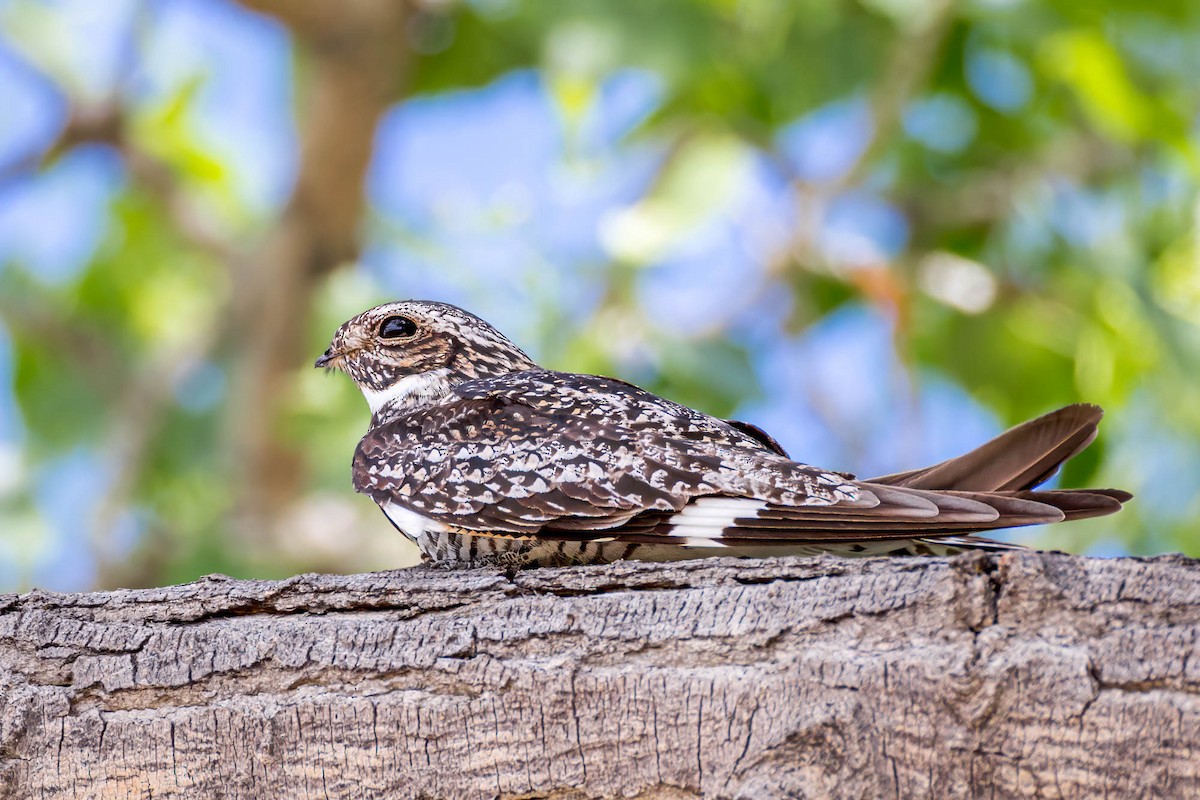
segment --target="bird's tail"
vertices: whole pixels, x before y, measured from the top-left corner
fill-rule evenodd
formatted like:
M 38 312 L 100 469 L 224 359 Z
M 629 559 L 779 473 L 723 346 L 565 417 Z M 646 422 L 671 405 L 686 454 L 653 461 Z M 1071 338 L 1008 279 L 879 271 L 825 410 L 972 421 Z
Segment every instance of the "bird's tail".
M 1064 519 L 1081 519 L 1114 513 L 1133 496 L 1128 492 L 1112 489 L 1080 489 L 1037 491 L 1037 487 L 1054 475 L 1066 461 L 1083 450 L 1096 438 L 1098 425 L 1103 415 L 1102 408 L 1089 404 L 1074 404 L 1016 426 L 968 453 L 926 468 L 870 479 L 869 483 L 916 489 L 960 492 L 992 498 L 1010 498 L 1050 505 L 1062 511 Z M 1006 527 L 1023 523 L 1014 518 L 1008 520 Z
M 1069 489 L 1040 491 L 1036 488 L 1056 474 L 1064 463 L 1087 447 L 1097 437 L 1097 427 L 1103 415 L 1102 408 L 1088 404 L 1073 404 L 1016 426 L 970 452 L 929 467 L 870 479 L 867 483 L 959 494 L 995 507 L 1001 512 L 998 520 L 983 529 L 1021 526 L 1056 521 L 1044 513 L 1056 508 L 1062 521 L 1115 514 L 1132 496 L 1129 492 L 1113 489 Z M 1016 546 L 979 536 L 965 535 L 912 543 L 955 552 L 971 549 L 1011 549 Z M 1043 513 L 1021 513 L 1020 508 L 1036 509 L 1040 506 Z
M 875 478 L 869 482 L 923 489 L 995 492 L 1030 490 L 1049 479 L 1063 463 L 1084 449 L 1096 438 L 1098 424 L 1103 415 L 1102 408 L 1088 404 L 1075 404 L 1060 409 L 1012 428 L 970 452 L 929 467 Z

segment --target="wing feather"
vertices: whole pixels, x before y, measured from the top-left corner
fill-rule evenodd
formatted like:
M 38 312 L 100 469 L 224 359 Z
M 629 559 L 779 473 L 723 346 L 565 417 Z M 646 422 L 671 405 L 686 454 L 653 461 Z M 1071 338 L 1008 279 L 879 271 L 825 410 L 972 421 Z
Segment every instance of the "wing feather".
M 1130 496 L 1117 490 L 1033 491 L 1033 487 L 1094 438 L 1099 409 L 1076 405 L 1018 427 L 963 457 L 924 469 L 864 482 L 792 461 L 770 435 L 746 423 L 721 421 L 611 379 L 540 371 L 461 385 L 456 399 L 393 419 L 370 430 L 356 451 L 353 467 L 355 487 L 383 505 L 394 504 L 456 530 L 498 536 L 694 547 L 753 547 L 845 545 L 861 542 L 961 540 L 961 534 L 1112 513 Z
M 356 451 L 353 467 L 355 488 L 382 503 L 393 503 L 457 529 L 522 534 L 547 528 L 611 530 L 645 510 L 680 511 L 693 498 L 714 495 L 750 496 L 789 506 L 872 508 L 881 502 L 871 491 L 831 473 L 800 464 L 764 448 L 759 442 L 724 423 L 672 405 L 663 406 L 675 415 L 664 421 L 642 411 L 635 426 L 619 413 L 563 413 L 561 409 L 540 408 L 519 398 L 490 395 L 463 399 L 393 420 L 370 430 Z M 897 513 L 934 513 L 935 507 L 916 494 L 884 486 L 881 490 L 896 497 Z M 571 399 L 585 411 L 593 410 L 580 396 Z

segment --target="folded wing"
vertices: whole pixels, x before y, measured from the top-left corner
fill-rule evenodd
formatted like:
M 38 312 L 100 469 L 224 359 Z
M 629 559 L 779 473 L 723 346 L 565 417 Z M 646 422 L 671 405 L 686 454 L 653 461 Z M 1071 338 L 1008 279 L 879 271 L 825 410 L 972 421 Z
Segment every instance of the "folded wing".
M 924 469 L 863 481 L 791 461 L 767 434 L 743 423 L 727 423 L 668 403 L 627 385 L 604 384 L 604 392 L 573 386 L 548 402 L 526 402 L 522 397 L 545 396 L 553 387 L 542 384 L 526 394 L 506 385 L 502 393 L 483 391 L 373 428 L 359 445 L 353 465 L 355 486 L 384 506 L 398 506 L 462 533 L 703 548 L 767 549 L 898 541 L 989 542 L 963 534 L 1114 513 L 1131 495 L 1117 490 L 1038 490 L 1034 488 L 1094 439 L 1101 411 L 1093 406 L 1071 406 L 1014 428 L 968 454 Z

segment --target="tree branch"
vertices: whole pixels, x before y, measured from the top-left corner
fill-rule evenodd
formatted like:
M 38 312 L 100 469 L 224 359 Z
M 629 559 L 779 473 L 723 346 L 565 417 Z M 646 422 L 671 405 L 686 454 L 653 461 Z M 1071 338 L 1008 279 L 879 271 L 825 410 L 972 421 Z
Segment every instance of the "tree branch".
M 358 576 L 301 576 L 282 582 L 209 579 L 176 588 L 74 595 L 0 596 L 0 785 L 6 800 L 47 796 L 262 797 L 731 797 L 1194 796 L 1200 792 L 1200 676 L 1193 662 L 1200 625 L 1200 563 L 1179 557 L 1104 560 L 1032 552 L 948 559 L 781 559 L 534 570 L 510 578 L 491 570 L 446 571 L 426 568 Z

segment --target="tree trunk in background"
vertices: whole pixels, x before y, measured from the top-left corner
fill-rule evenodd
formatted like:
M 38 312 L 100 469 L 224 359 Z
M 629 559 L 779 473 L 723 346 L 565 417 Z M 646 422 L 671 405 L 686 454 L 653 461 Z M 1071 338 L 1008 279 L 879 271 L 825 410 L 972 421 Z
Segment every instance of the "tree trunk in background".
M 1200 792 L 1200 563 L 1179 558 L 1101 560 L 1054 554 L 1024 553 L 951 559 L 715 561 L 536 570 L 510 577 L 492 570 L 446 571 L 426 568 L 355 576 L 301 576 L 279 583 L 212 578 L 180 587 L 90 594 L 0 596 L 0 797 L 411 798 L 776 797 L 1197 797 Z
M 407 4 L 393 0 L 368 0 L 350 3 L 325 3 L 308 0 L 241 0 L 249 8 L 279 17 L 295 38 L 300 69 L 298 123 L 301 159 L 295 188 L 284 215 L 257 252 L 236 268 L 230 339 L 234 360 L 229 436 L 239 477 L 239 534 L 252 540 L 270 529 L 273 517 L 295 497 L 304 460 L 280 439 L 279 422 L 292 375 L 298 366 L 316 357 L 305 349 L 313 296 L 324 276 L 358 256 L 365 200 L 364 185 L 379 119 L 400 94 L 410 52 L 404 32 Z

